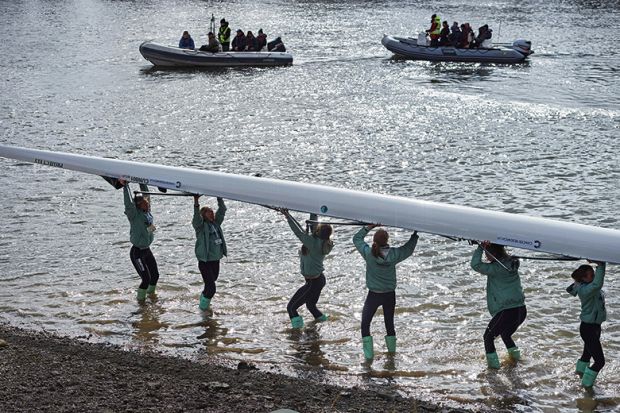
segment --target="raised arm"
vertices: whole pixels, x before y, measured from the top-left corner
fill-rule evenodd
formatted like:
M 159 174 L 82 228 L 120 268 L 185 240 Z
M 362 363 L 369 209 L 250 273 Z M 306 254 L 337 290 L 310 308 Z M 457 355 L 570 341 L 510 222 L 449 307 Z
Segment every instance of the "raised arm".
M 369 232 L 371 228 L 370 226 L 363 226 L 353 237 L 353 243 L 356 248 L 362 257 L 366 258 L 370 251 L 370 247 L 364 240 L 365 237 Z
M 224 202 L 223 198 L 219 197 L 217 197 L 218 209 L 216 212 L 215 216 L 215 220 L 216 224 L 220 225 L 223 223 L 225 215 L 227 209 Z
M 137 208 L 131 196 L 130 191 L 129 184 L 122 180 L 124 197 L 125 213 L 129 219 L 133 219 L 137 213 Z
M 200 214 L 200 208 L 199 199 L 200 195 L 195 194 L 193 198 L 194 200 L 194 205 L 193 209 L 194 211 L 192 221 L 192 226 L 193 226 L 195 230 L 202 230 L 203 228 L 203 220 L 201 215 Z
M 592 282 L 580 288 L 579 293 L 580 296 L 589 297 L 599 293 L 598 292 L 602 289 L 604 283 L 604 279 L 606 267 L 606 263 L 600 262 L 597 266 L 594 277 Z
M 417 244 L 419 237 L 416 230 L 414 231 L 409 240 L 403 245 L 401 247 L 395 248 L 396 258 L 396 262 L 400 262 L 412 255 Z
M 306 233 L 300 225 L 290 214 L 287 210 L 282 212 L 285 216 L 290 227 L 299 240 L 306 246 L 310 246 L 309 245 L 312 239 L 312 237 Z
M 482 263 L 482 257 L 483 249 L 480 244 L 475 251 L 471 259 L 471 266 L 473 270 L 480 273 L 485 275 L 489 275 L 493 268 L 492 264 L 488 263 Z

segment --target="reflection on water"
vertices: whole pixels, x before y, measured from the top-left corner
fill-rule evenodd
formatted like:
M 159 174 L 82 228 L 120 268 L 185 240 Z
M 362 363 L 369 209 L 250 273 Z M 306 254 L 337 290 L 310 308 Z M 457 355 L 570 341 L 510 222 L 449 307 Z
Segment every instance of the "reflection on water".
M 617 201 L 620 197 L 618 68 L 620 63 L 612 27 L 620 16 L 612 3 L 550 1 L 524 5 L 493 1 L 478 5 L 460 1 L 437 5 L 446 20 L 487 22 L 495 29 L 502 20 L 501 41 L 530 38 L 536 53 L 523 65 L 435 63 L 395 59 L 381 44 L 381 34 L 410 35 L 426 28 L 432 9 L 414 2 L 239 2 L 219 3 L 212 12 L 243 28 L 262 28 L 270 35 L 281 35 L 296 58 L 292 67 L 201 70 L 156 70 L 138 54 L 138 47 L 146 38 L 173 44 L 186 28 L 200 44 L 205 38 L 204 2 L 3 2 L 0 32 L 9 40 L 17 33 L 29 33 L 21 47 L 1 42 L 0 143 L 15 145 L 317 183 L 619 228 Z M 489 320 L 485 300 L 485 279 L 470 271 L 471 246 L 423 234 L 413 258 L 402 263 L 398 271 L 396 324 L 399 351 L 393 357 L 378 346 L 374 362 L 364 363 L 359 332 L 365 289 L 363 263 L 350 242 L 356 228 L 335 228 L 335 248 L 326 261 L 327 284 L 318 303 L 333 319 L 291 332 L 285 304 L 300 284 L 295 236 L 276 213 L 261 207 L 230 202 L 224 227 L 229 253 L 222 266 L 212 313 L 202 313 L 197 307 L 202 282 L 195 263 L 191 200 L 160 196 L 152 205 L 158 231 L 152 248 L 161 272 L 157 297 L 139 305 L 134 298 L 139 280 L 129 260 L 128 224 L 123 212 L 122 195 L 98 177 L 1 159 L 0 319 L 26 327 L 201 360 L 249 361 L 263 368 L 277 367 L 285 373 L 348 385 L 376 386 L 455 406 L 526 411 L 617 411 L 620 407 L 620 326 L 616 321 L 620 287 L 615 281 L 616 267 L 610 267 L 606 289 L 610 320 L 603 325 L 603 345 L 608 359 L 592 394 L 584 393 L 572 371 L 583 346 L 578 332 L 579 303 L 564 291 L 576 263 L 523 261 L 521 271 L 529 317 L 515 336 L 524 356 L 517 366 L 503 360 L 500 372 L 486 371 L 482 335 Z M 393 244 L 405 242 L 410 233 L 390 229 Z M 385 333 L 382 323 L 375 324 L 377 338 Z

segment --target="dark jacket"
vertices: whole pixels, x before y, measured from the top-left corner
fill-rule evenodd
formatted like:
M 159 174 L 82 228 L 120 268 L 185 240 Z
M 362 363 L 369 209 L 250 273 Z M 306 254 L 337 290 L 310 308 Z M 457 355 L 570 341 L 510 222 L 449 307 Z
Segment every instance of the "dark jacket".
M 232 45 L 232 49 L 235 51 L 241 51 L 245 50 L 246 46 L 246 36 L 243 34 L 238 34 L 233 38 Z
M 207 45 L 202 45 L 199 50 L 201 51 L 205 51 L 215 53 L 219 51 L 219 42 L 213 37 L 214 38 L 210 38 Z
M 277 37 L 276 39 L 272 41 L 267 44 L 268 50 L 268 51 L 279 52 L 283 52 L 287 51 L 280 37 Z
M 184 49 L 189 49 L 193 50 L 195 49 L 195 45 L 193 40 L 190 35 L 190 37 L 186 38 L 182 37 L 181 38 L 179 42 L 179 46 L 177 47 Z
M 439 42 L 440 46 L 449 46 L 450 44 L 449 37 L 450 33 L 450 29 L 447 27 L 442 27 L 442 29 L 440 33 L 440 37 Z
M 256 37 L 255 38 L 252 34 L 251 36 L 246 36 L 246 46 L 248 51 L 258 51 L 258 43 Z
M 267 37 L 266 34 L 262 33 L 257 36 L 257 51 L 259 51 L 261 50 L 266 46 L 267 40 L 266 41 Z
M 451 29 L 453 31 L 452 32 L 449 36 L 449 40 L 452 46 L 457 47 L 459 47 L 460 44 L 462 39 L 462 33 L 459 27 L 453 25 Z

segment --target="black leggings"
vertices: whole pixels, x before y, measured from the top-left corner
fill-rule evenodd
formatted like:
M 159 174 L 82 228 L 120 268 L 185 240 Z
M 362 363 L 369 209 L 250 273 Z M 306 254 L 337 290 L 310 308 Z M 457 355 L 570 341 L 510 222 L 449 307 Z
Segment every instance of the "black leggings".
M 198 261 L 198 266 L 202 276 L 205 285 L 202 294 L 207 298 L 211 299 L 215 295 L 216 291 L 216 286 L 215 282 L 218 278 L 220 269 L 220 261 L 218 260 L 216 261 Z
M 484 334 L 484 344 L 486 353 L 494 353 L 496 349 L 494 344 L 494 340 L 497 336 L 501 336 L 506 348 L 511 348 L 516 346 L 511 336 L 524 321 L 527 315 L 527 311 L 525 306 L 503 310 L 496 314 L 489 323 Z
M 599 372 L 605 364 L 605 360 L 602 347 L 600 342 L 601 326 L 597 324 L 581 322 L 580 327 L 580 335 L 584 342 L 584 349 L 580 360 L 589 363 L 591 358 L 594 358 L 594 364 L 589 368 L 594 371 Z
M 304 285 L 300 288 L 297 291 L 290 300 L 287 306 L 287 311 L 290 318 L 299 316 L 297 309 L 304 304 L 314 317 L 315 318 L 321 317 L 323 314 L 316 306 L 323 288 L 326 284 L 325 276 L 322 273 L 319 277 L 312 279 L 307 279 Z
M 395 291 L 383 293 L 380 293 L 369 291 L 363 307 L 361 326 L 362 337 L 370 336 L 370 326 L 373 318 L 379 306 L 383 306 L 384 319 L 387 336 L 395 336 L 394 319 L 395 306 L 396 302 L 395 297 Z
M 147 289 L 149 285 L 155 286 L 157 283 L 159 278 L 159 274 L 156 261 L 150 249 L 150 248 L 143 249 L 133 246 L 130 250 L 130 258 L 134 266 L 142 281 L 139 287 L 141 289 Z

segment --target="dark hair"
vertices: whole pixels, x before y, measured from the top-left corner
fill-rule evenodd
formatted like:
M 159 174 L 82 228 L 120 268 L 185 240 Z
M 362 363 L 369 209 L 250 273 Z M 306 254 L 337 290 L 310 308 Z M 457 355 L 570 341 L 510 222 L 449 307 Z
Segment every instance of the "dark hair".
M 507 258 L 509 258 L 509 255 L 506 251 L 504 246 L 502 245 L 491 243 L 486 249 L 486 251 L 496 259 L 499 260 L 503 260 Z
M 134 203 L 137 205 L 142 202 L 142 201 L 146 199 L 142 196 L 135 196 L 134 199 Z
M 584 278 L 588 275 L 589 272 L 594 272 L 593 266 L 586 264 L 583 265 L 579 266 L 576 270 L 575 269 L 571 275 L 571 276 L 575 281 L 579 282 L 583 282 Z
M 379 257 L 381 254 L 381 248 L 388 245 L 389 236 L 386 230 L 382 229 L 378 229 L 375 233 L 373 237 L 373 242 L 371 252 L 374 257 Z
M 333 245 L 330 239 L 333 232 L 332 226 L 328 224 L 319 224 L 314 230 L 312 235 L 322 240 L 323 240 L 322 248 L 322 252 L 325 256 L 330 252 Z M 308 248 L 302 245 L 301 250 L 302 255 L 307 256 L 309 251 Z

